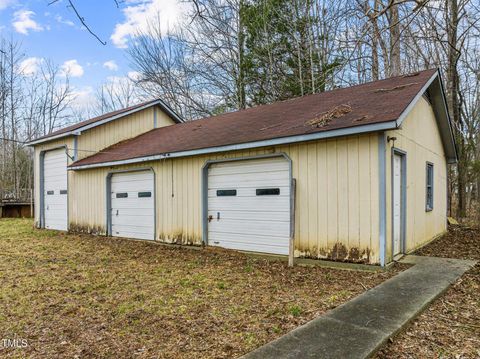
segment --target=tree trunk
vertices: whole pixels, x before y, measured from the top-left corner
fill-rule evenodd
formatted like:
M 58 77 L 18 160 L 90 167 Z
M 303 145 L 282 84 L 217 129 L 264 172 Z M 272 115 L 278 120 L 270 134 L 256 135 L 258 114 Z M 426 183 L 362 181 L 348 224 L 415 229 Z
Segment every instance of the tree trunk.
M 400 75 L 401 71 L 400 34 L 400 28 L 398 3 L 394 0 L 389 10 L 390 20 L 389 26 L 390 34 L 390 61 L 389 76 L 396 76 Z
M 460 53 L 457 48 L 458 44 L 458 25 L 459 21 L 458 14 L 458 0 L 446 0 L 446 11 L 448 48 L 447 79 L 447 99 L 450 116 L 455 126 L 455 135 L 457 142 L 458 155 L 457 174 L 457 195 L 458 197 L 456 215 L 460 218 L 466 217 L 466 190 L 467 162 L 465 151 L 465 143 L 463 135 L 463 124 L 461 118 L 461 111 L 459 97 L 459 77 L 457 65 Z

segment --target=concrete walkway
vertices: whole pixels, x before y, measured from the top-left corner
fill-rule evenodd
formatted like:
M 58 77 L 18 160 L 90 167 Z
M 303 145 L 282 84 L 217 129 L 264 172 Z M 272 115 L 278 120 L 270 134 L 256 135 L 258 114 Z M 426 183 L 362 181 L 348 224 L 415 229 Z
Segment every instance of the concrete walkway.
M 430 257 L 406 256 L 401 262 L 414 264 L 414 266 L 344 304 L 248 354 L 243 359 L 296 358 L 366 358 L 374 354 L 389 338 L 393 336 L 419 314 L 435 299 L 440 295 L 466 271 L 474 265 L 474 261 Z

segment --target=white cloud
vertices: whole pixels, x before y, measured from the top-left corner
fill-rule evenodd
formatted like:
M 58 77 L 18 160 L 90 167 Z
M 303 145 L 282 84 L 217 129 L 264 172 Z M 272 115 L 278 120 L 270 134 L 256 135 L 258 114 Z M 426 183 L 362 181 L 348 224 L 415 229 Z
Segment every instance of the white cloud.
M 34 57 L 30 57 L 23 60 L 20 64 L 20 73 L 24 75 L 25 76 L 31 76 L 36 74 L 39 70 L 44 60 L 43 58 Z
M 26 35 L 28 35 L 29 30 L 41 31 L 45 29 L 33 19 L 35 12 L 28 10 L 19 10 L 14 13 L 12 25 L 17 32 Z
M 136 71 L 131 71 L 127 73 L 127 77 L 131 80 L 133 81 L 137 81 L 141 79 L 142 76 L 140 72 Z
M 103 65 L 104 68 L 106 68 L 111 71 L 118 71 L 119 67 L 114 60 L 108 60 L 110 61 L 106 61 Z
M 0 0 L 0 10 L 6 9 L 6 8 L 10 7 L 10 6 L 15 4 L 16 0 Z
M 58 23 L 63 24 L 70 26 L 75 26 L 75 23 L 73 21 L 65 19 L 63 19 L 63 17 L 59 15 L 57 15 L 56 14 L 55 19 Z
M 95 95 L 94 88 L 90 86 L 86 86 L 81 88 L 73 88 L 72 95 L 74 99 L 72 105 L 74 108 L 82 110 L 89 109 L 96 100 Z
M 67 75 L 67 74 L 72 77 L 82 77 L 84 73 L 84 69 L 83 68 L 78 62 L 75 58 L 71 60 L 65 61 L 60 68 L 62 77 Z
M 135 37 L 139 32 L 143 32 L 147 30 L 149 24 L 158 16 L 160 20 L 161 29 L 162 33 L 166 33 L 180 23 L 190 6 L 180 0 L 150 0 L 146 1 L 132 0 L 128 0 L 129 6 L 125 7 L 123 11 L 125 18 L 124 22 L 116 24 L 114 31 L 110 38 L 115 46 L 121 48 L 127 48 L 128 39 Z

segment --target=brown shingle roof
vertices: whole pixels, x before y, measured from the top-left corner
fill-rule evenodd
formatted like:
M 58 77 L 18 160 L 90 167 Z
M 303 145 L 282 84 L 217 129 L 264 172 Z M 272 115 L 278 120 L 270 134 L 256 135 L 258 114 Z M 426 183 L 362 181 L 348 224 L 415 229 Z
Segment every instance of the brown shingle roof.
M 272 139 L 300 135 L 392 121 L 396 120 L 403 112 L 436 71 L 432 69 L 408 75 L 395 77 L 317 94 L 310 95 L 230 113 L 155 129 L 136 137 L 111 146 L 101 152 L 76 162 L 71 166 L 81 166 L 176 152 Z
M 181 122 L 175 118 L 179 116 L 177 115 L 169 108 L 158 99 L 155 99 L 137 104 L 129 107 L 107 113 L 101 115 L 78 123 L 69 126 L 58 130 L 46 135 L 36 138 L 30 142 L 34 142 L 52 137 L 59 135 L 66 134 L 72 131 L 78 130 L 88 125 L 94 124 L 101 121 L 134 111 L 158 103 L 162 108 L 168 112 L 171 112 L 172 117 L 177 122 Z

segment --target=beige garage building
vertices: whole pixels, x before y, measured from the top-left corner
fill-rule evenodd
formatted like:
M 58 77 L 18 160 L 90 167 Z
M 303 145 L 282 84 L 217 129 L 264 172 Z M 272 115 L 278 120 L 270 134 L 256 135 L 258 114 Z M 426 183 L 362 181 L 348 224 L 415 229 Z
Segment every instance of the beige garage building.
M 447 193 L 447 165 L 456 162 L 456 151 L 440 76 L 435 69 L 299 98 L 185 123 L 162 101 L 156 100 L 95 118 L 63 129 L 31 142 L 35 149 L 35 220 L 38 227 L 190 245 L 218 246 L 238 250 L 312 258 L 385 265 L 396 257 L 421 246 L 446 231 Z

